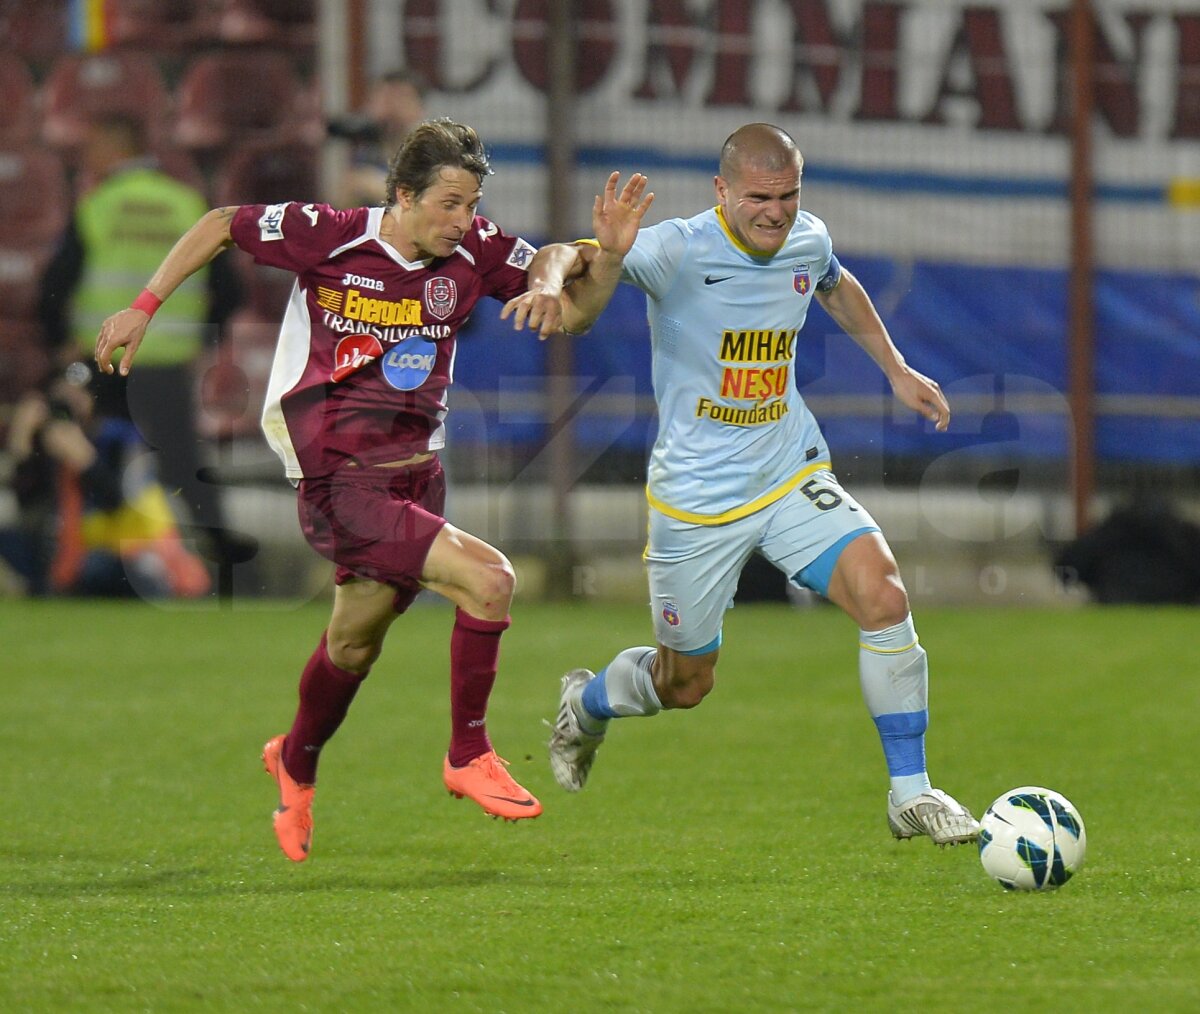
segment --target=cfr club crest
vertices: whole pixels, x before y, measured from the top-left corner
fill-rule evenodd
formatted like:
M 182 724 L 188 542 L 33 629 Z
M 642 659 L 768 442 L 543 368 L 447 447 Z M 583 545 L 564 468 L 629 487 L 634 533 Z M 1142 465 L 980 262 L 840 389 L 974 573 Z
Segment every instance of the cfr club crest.
M 424 288 L 424 304 L 430 315 L 439 320 L 444 320 L 454 311 L 457 301 L 457 286 L 453 280 L 444 276 L 438 276 L 427 281 Z

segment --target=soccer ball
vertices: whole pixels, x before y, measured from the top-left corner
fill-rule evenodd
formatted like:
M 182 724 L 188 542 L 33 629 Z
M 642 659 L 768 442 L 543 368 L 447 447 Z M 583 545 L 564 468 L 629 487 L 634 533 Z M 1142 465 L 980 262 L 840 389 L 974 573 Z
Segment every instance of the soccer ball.
M 1086 833 L 1082 819 L 1073 804 L 1058 792 L 1043 787 L 1023 786 L 1004 793 L 991 804 L 981 819 L 978 845 L 981 863 L 988 874 L 1009 890 L 1033 891 L 1056 888 L 1065 883 L 1082 866 L 1086 849 Z

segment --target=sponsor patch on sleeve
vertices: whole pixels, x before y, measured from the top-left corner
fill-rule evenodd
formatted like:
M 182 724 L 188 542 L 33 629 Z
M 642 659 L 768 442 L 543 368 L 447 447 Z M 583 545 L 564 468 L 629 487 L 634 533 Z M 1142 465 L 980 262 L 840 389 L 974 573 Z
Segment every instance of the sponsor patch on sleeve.
M 510 266 L 523 270 L 527 270 L 531 260 L 536 252 L 536 248 L 523 239 L 518 237 L 505 263 Z
M 282 225 L 287 203 L 268 205 L 257 223 L 260 229 L 260 237 L 263 242 L 282 240 L 284 237 Z

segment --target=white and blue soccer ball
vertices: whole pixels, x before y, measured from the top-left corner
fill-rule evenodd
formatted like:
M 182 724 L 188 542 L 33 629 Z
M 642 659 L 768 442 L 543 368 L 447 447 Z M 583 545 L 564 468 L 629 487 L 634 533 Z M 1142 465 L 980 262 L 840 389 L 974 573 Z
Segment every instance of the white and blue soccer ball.
M 1057 888 L 1066 883 L 1082 866 L 1086 851 L 1086 832 L 1082 818 L 1072 803 L 1058 792 L 1043 787 L 1023 786 L 1004 793 L 991 804 L 981 819 L 978 843 L 980 859 L 985 871 L 1008 890 L 1033 891 Z

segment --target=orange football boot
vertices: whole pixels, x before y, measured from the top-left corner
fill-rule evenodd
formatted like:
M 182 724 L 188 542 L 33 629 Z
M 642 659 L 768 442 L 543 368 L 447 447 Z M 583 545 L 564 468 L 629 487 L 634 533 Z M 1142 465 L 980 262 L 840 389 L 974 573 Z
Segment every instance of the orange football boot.
M 520 819 L 537 817 L 542 811 L 541 803 L 513 779 L 506 770 L 507 762 L 492 751 L 488 751 L 462 767 L 455 767 L 450 764 L 448 756 L 444 759 L 443 778 L 447 789 L 457 798 L 467 797 L 476 802 L 490 815 L 513 821 Z
M 262 757 L 265 769 L 278 783 L 280 795 L 280 805 L 273 813 L 273 826 L 281 849 L 288 858 L 296 862 L 303 862 L 310 852 L 313 825 L 312 808 L 315 791 L 315 785 L 303 785 L 293 780 L 285 769 L 281 754 L 285 736 L 280 735 L 270 740 L 264 745 Z

